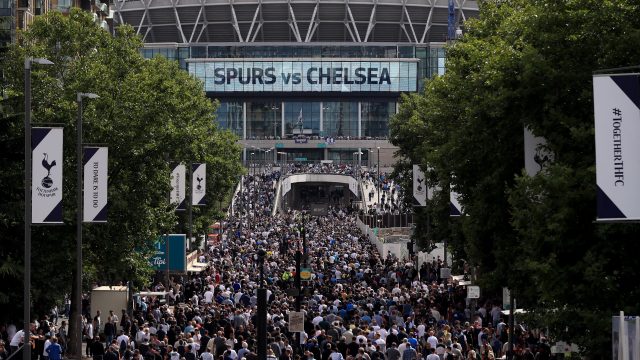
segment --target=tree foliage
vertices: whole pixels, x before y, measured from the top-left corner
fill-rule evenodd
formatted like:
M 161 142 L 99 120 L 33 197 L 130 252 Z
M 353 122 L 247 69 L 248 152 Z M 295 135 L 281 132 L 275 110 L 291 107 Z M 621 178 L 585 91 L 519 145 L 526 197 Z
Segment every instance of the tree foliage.
M 38 18 L 11 48 L 2 66 L 7 80 L 7 91 L 13 95 L 3 102 L 3 114 L 0 125 L 0 164 L 3 168 L 0 174 L 0 269 L 0 301 L 6 310 L 3 315 L 12 319 L 21 312 L 23 223 L 24 130 L 23 125 L 24 57 L 46 57 L 55 63 L 51 66 L 32 65 L 32 119 L 34 124 L 60 124 L 64 126 L 64 226 L 33 226 L 33 290 L 34 312 L 41 315 L 63 295 L 70 293 L 75 261 L 75 189 L 77 92 L 98 93 L 99 99 L 84 99 L 84 143 L 105 144 L 109 147 L 109 212 L 107 224 L 85 224 L 83 237 L 84 291 L 94 284 L 114 284 L 130 281 L 134 288 L 141 288 L 150 282 L 152 272 L 146 259 L 159 234 L 184 231 L 169 200 L 170 162 L 207 162 L 207 205 L 194 211 L 194 234 L 204 234 L 213 217 L 220 214 L 216 200 L 223 197 L 232 189 L 237 174 L 241 172 L 240 149 L 231 133 L 216 128 L 214 113 L 217 105 L 204 95 L 201 83 L 179 68 L 177 63 L 161 57 L 146 60 L 139 54 L 143 43 L 129 26 L 119 26 L 114 37 L 97 27 L 88 13 L 75 9 L 67 17 L 53 11 Z
M 466 216 L 454 221 L 453 227 L 461 226 L 464 252 L 479 271 L 479 282 L 488 291 L 498 293 L 499 286 L 509 286 L 515 293 L 519 303 L 538 314 L 539 323 L 549 328 L 557 339 L 577 342 L 595 358 L 604 358 L 610 351 L 610 316 L 620 310 L 639 312 L 637 274 L 632 255 L 639 250 L 640 229 L 634 224 L 595 225 L 595 168 L 592 89 L 591 75 L 594 70 L 640 64 L 640 49 L 629 45 L 640 40 L 640 8 L 636 2 L 625 0 L 578 0 L 562 1 L 540 0 L 481 1 L 479 18 L 465 22 L 466 31 L 462 39 L 447 47 L 447 73 L 428 81 L 423 94 L 404 97 L 399 114 L 391 122 L 392 141 L 409 160 L 431 169 L 431 174 L 446 192 L 448 183 L 460 194 Z M 523 126 L 545 139 L 555 161 L 533 177 L 523 174 Z

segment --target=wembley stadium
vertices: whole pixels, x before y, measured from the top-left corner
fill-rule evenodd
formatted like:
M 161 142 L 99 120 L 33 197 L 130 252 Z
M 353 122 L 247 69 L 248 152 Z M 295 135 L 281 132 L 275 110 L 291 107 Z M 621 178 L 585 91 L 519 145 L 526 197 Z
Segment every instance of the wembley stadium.
M 444 45 L 459 35 L 466 19 L 478 16 L 478 1 L 454 0 L 256 0 L 135 0 L 115 2 L 115 23 L 132 25 L 143 38 L 145 45 L 141 51 L 146 58 L 161 55 L 179 62 L 181 67 L 202 80 L 207 97 L 221 101 L 216 115 L 219 126 L 235 133 L 244 147 L 243 158 L 249 161 L 253 158 L 279 162 L 358 161 L 363 165 L 379 164 L 383 167 L 392 165 L 394 148 L 388 141 L 388 125 L 390 117 L 397 112 L 397 104 L 400 94 L 421 91 L 424 79 L 444 72 L 445 56 Z

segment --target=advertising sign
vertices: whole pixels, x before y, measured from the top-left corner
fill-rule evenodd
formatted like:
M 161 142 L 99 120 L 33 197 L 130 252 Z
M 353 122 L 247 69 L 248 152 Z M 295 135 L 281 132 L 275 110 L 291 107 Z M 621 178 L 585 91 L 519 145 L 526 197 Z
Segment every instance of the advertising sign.
M 204 60 L 191 59 L 188 63 L 189 73 L 203 81 L 207 92 L 412 92 L 417 90 L 417 62 L 412 59 L 398 59 L 322 60 L 315 59 L 260 61 L 245 61 L 244 59 Z
M 427 188 L 426 179 L 423 172 L 418 165 L 414 164 L 413 167 L 413 196 L 418 202 L 420 206 L 426 206 L 427 192 Z
M 83 208 L 83 222 L 102 223 L 107 222 L 107 216 L 108 190 L 107 186 L 108 168 L 108 147 L 84 147 L 83 161 L 84 165 L 84 177 Z
M 157 241 L 155 245 L 155 252 L 148 261 L 155 270 L 162 271 L 179 272 L 181 273 L 186 272 L 187 267 L 186 256 L 186 234 L 171 234 L 169 235 L 161 236 Z
M 192 165 L 192 205 L 197 206 L 206 205 L 206 201 L 204 199 L 206 192 L 206 164 L 202 163 L 196 163 Z
M 640 141 L 636 141 L 640 135 L 640 74 L 620 74 L 618 75 L 595 75 L 593 79 L 595 130 L 596 161 L 597 203 L 597 220 L 614 220 L 619 221 L 640 220 Z
M 59 224 L 63 222 L 62 202 L 63 190 L 63 128 L 59 127 L 35 127 L 31 129 L 32 133 L 31 143 L 32 155 L 32 224 Z

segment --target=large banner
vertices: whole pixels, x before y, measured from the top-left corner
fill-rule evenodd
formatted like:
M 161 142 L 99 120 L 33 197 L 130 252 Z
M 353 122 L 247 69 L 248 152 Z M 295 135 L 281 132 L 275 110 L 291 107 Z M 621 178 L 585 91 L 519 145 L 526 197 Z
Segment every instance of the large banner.
M 460 196 L 459 194 L 452 190 L 450 192 L 450 216 L 454 217 L 458 217 L 462 215 L 463 214 L 463 210 L 459 200 Z
M 197 60 L 189 60 L 188 72 L 203 81 L 207 92 L 412 92 L 417 90 L 417 62 L 412 59 L 372 59 L 325 61 L 316 59 L 261 61 L 246 61 L 242 59 L 232 59 L 221 61 Z
M 170 203 L 174 205 L 177 211 L 186 210 L 186 205 L 185 201 L 186 197 L 186 192 L 185 188 L 186 184 L 186 168 L 184 164 L 177 164 L 173 166 L 171 177 L 171 185 L 172 189 L 170 193 Z
M 108 192 L 107 182 L 108 178 L 108 147 L 84 147 L 83 159 L 84 169 L 83 217 L 83 222 L 95 222 L 102 223 L 107 222 L 107 214 Z
M 640 140 L 640 78 L 640 74 L 622 74 L 620 75 L 594 75 L 593 80 L 596 154 L 597 206 L 597 220 L 640 220 Z
M 427 186 L 426 179 L 423 172 L 418 165 L 413 164 L 413 196 L 418 202 L 420 206 L 426 206 L 427 192 Z
M 35 127 L 31 129 L 32 133 L 31 143 L 32 157 L 32 224 L 59 224 L 63 222 L 62 202 L 63 190 L 63 128 L 59 127 Z
M 199 206 L 206 205 L 206 202 L 204 198 L 206 193 L 206 164 L 202 163 L 193 163 L 192 166 L 192 205 Z
M 155 251 L 149 260 L 150 265 L 156 270 L 161 271 L 179 272 L 182 273 L 186 272 L 187 267 L 186 254 L 186 234 L 169 234 L 171 235 L 162 236 L 155 242 Z

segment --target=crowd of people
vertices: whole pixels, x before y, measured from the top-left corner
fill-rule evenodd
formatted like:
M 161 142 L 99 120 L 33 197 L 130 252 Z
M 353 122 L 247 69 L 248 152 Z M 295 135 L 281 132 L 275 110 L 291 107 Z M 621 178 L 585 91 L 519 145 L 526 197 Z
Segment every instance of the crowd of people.
M 152 297 L 145 298 L 132 314 L 99 314 L 86 324 L 87 354 L 98 360 L 134 359 L 139 360 L 257 360 L 257 289 L 264 286 L 267 291 L 267 360 L 389 360 L 496 359 L 506 354 L 508 329 L 498 305 L 487 302 L 476 307 L 467 300 L 465 288 L 438 276 L 442 263 L 439 259 L 417 265 L 410 259 L 399 259 L 389 254 L 383 257 L 359 230 L 355 213 L 349 208 L 329 207 L 327 216 L 315 217 L 294 210 L 272 215 L 276 184 L 281 173 L 264 168 L 256 175 L 246 176 L 234 202 L 235 212 L 224 223 L 224 232 L 219 242 L 205 248 L 199 257 L 210 265 L 205 271 L 195 274 L 156 279 L 152 290 L 169 290 L 168 303 Z M 514 330 L 515 359 L 549 359 L 551 355 L 542 334 L 518 325 Z M 296 255 L 302 253 L 302 267 L 310 270 L 310 278 L 303 282 L 300 305 L 304 315 L 304 332 L 289 332 L 289 314 L 296 309 Z M 39 333 L 58 338 L 54 331 L 43 328 Z M 10 340 L 5 328 L 0 328 L 3 340 Z M 256 255 L 261 250 L 266 254 L 262 262 Z M 49 355 L 48 360 L 58 360 Z

